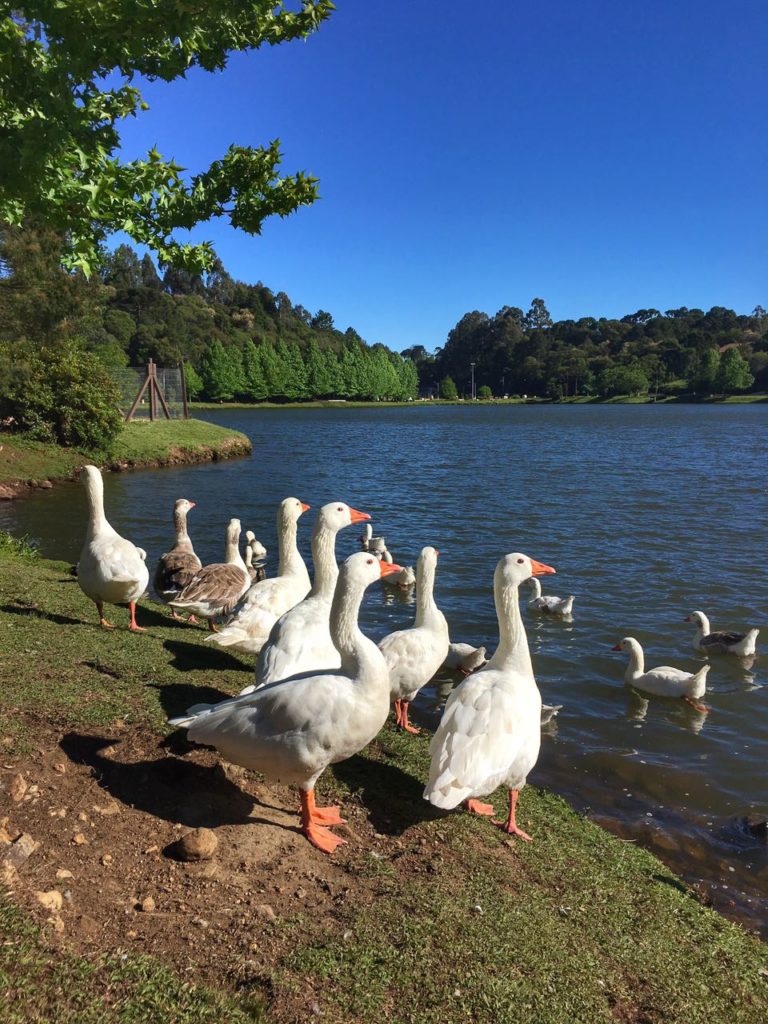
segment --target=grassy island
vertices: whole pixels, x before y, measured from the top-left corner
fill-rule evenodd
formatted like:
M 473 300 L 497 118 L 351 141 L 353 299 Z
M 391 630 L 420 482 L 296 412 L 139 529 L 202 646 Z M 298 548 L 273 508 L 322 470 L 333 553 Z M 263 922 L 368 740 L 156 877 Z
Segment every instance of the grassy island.
M 138 611 L 145 635 L 127 632 L 127 613 L 113 609 L 117 630 L 100 631 L 92 607 L 63 563 L 42 560 L 7 535 L 0 539 L 0 644 L 3 654 L 0 712 L 1 858 L 23 834 L 36 849 L 2 876 L 9 893 L 0 903 L 0 997 L 4 1021 L 57 1020 L 57 1024 L 156 1021 L 294 1022 L 320 1018 L 329 1022 L 490 1022 L 750 1024 L 768 1018 L 768 958 L 758 940 L 703 905 L 659 860 L 580 817 L 553 794 L 528 786 L 520 799 L 520 821 L 536 840 L 531 845 L 507 839 L 485 820 L 433 810 L 421 797 L 428 761 L 428 737 L 403 737 L 388 726 L 362 754 L 328 771 L 320 783 L 321 796 L 341 801 L 349 844 L 327 858 L 297 833 L 296 793 L 232 765 L 167 728 L 165 717 L 196 702 L 222 699 L 250 682 L 251 665 L 203 644 L 203 629 L 175 621 L 145 598 Z M 186 864 L 170 857 L 169 845 L 191 827 L 211 828 L 219 841 L 212 860 Z M 501 791 L 493 799 L 500 813 L 505 801 Z
M 154 421 L 134 421 L 125 424 L 107 453 L 94 453 L 33 440 L 24 434 L 0 433 L 0 497 L 12 498 L 30 488 L 46 486 L 57 480 L 72 479 L 81 465 L 91 462 L 115 470 L 119 470 L 210 461 L 247 455 L 251 450 L 251 441 L 242 433 L 197 419 Z

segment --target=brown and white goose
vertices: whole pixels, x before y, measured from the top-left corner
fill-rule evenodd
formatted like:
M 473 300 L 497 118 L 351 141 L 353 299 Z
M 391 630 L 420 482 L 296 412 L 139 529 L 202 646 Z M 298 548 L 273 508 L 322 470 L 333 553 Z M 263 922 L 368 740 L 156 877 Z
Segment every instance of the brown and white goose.
M 251 579 L 239 550 L 241 524 L 239 519 L 230 519 L 226 533 L 225 562 L 210 564 L 199 569 L 175 599 L 168 602 L 172 607 L 186 610 L 207 619 L 211 630 L 216 632 L 215 618 L 230 613 L 251 586 Z
M 755 654 L 756 640 L 759 633 L 759 629 L 752 629 L 745 633 L 726 631 L 711 631 L 708 617 L 701 611 L 694 611 L 684 620 L 694 623 L 697 629 L 693 642 L 694 648 L 706 654 L 732 654 L 741 657 L 749 657 Z
M 172 548 L 161 556 L 156 567 L 153 584 L 155 592 L 160 600 L 167 604 L 181 593 L 184 588 L 192 579 L 196 572 L 202 568 L 202 564 L 195 552 L 187 528 L 187 513 L 195 507 L 196 503 L 185 498 L 179 498 L 174 502 L 173 521 L 175 532 L 175 542 Z M 181 618 L 173 607 L 170 612 L 175 619 Z

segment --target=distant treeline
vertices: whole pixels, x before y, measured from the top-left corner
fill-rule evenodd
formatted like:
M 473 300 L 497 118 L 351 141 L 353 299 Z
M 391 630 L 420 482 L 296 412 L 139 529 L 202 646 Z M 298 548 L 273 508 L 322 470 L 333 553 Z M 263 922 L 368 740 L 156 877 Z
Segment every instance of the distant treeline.
M 420 345 L 405 350 L 402 355 L 410 357 L 418 367 L 421 392 L 443 397 L 470 396 L 473 373 L 476 397 L 523 395 L 557 399 L 581 395 L 608 398 L 612 396 L 685 391 L 699 396 L 768 389 L 768 316 L 760 305 L 749 316 L 716 306 L 706 312 L 700 309 L 640 310 L 617 320 L 591 317 L 553 322 L 543 300 L 535 297 L 527 314 L 517 307 L 506 306 L 493 316 L 477 311 L 467 313 L 449 333 L 445 346 L 430 353 Z

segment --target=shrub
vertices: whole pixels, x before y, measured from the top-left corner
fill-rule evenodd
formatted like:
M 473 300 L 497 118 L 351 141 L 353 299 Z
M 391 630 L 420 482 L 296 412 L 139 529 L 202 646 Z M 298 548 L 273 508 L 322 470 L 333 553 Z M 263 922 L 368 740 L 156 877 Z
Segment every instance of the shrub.
M 479 399 L 484 400 L 488 400 L 493 397 L 491 388 L 487 385 L 483 385 L 479 387 L 477 394 Z
M 122 417 L 118 408 L 119 394 L 115 385 L 103 366 L 92 354 L 83 351 L 76 342 L 37 349 L 28 342 L 0 345 L 0 418 L 13 417 L 19 427 L 38 439 L 90 450 L 107 450 L 122 428 Z

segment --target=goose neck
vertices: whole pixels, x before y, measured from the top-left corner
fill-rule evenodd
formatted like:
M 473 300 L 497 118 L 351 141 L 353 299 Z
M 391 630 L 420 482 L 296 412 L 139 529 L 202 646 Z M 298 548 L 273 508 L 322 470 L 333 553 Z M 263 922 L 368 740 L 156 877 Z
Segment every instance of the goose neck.
M 314 579 L 311 594 L 328 602 L 332 600 L 339 574 L 335 551 L 336 531 L 331 529 L 319 522 L 314 529 L 311 545 L 314 568 Z
M 634 679 L 644 674 L 644 653 L 640 644 L 635 642 L 629 646 L 629 662 L 625 676 L 627 680 Z
M 533 594 L 533 600 L 537 599 L 541 597 L 541 585 L 539 580 L 535 577 L 531 577 L 530 584 Z
M 239 534 L 233 537 L 229 535 L 227 538 L 225 552 L 225 563 L 239 566 L 247 576 L 247 567 L 241 555 L 239 547 Z
M 286 575 L 295 572 L 299 564 L 304 565 L 298 550 L 296 542 L 297 532 L 297 520 L 278 515 L 278 540 L 279 558 L 278 575 Z
M 192 545 L 188 534 L 187 525 L 187 512 L 182 509 L 174 509 L 173 519 L 176 541 L 175 547 L 178 549 L 192 550 Z
M 429 621 L 438 610 L 434 600 L 435 567 L 431 564 L 426 564 L 420 561 L 417 566 L 416 607 L 415 626 L 420 627 Z
M 527 641 L 527 637 L 519 607 L 519 583 L 505 584 L 503 579 L 496 579 L 494 587 L 494 597 L 499 629 L 499 645 L 492 660 L 495 668 L 503 668 L 507 665 L 512 665 L 519 670 L 533 676 L 532 665 Z
M 85 481 L 85 489 L 89 507 L 88 524 L 88 534 L 92 535 L 102 532 L 109 527 L 104 511 L 103 488 L 103 480 L 100 472 L 88 472 Z

